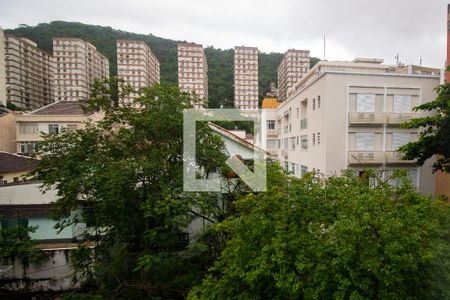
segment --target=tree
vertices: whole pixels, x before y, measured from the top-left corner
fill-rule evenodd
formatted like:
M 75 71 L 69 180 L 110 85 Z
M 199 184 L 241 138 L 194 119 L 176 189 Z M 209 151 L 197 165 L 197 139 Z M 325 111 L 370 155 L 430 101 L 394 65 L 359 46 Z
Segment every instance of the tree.
M 236 202 L 239 216 L 220 225 L 230 236 L 226 247 L 202 283 L 190 292 L 188 299 L 448 299 L 450 295 L 450 219 L 448 203 L 419 195 L 413 188 L 404 173 L 400 178 L 401 184 L 393 186 L 368 172 L 366 177 L 360 178 L 350 172 L 323 181 L 310 174 L 305 179 L 285 178 L 281 172 L 271 171 L 268 193 L 251 194 Z
M 204 263 L 209 257 L 195 249 L 189 249 L 183 228 L 209 208 L 213 194 L 184 193 L 182 189 L 183 109 L 190 108 L 197 99 L 173 86 L 159 85 L 141 89 L 142 95 L 134 101 L 139 110 L 132 107 L 116 105 L 117 89 L 109 86 L 124 83 L 111 78 L 112 80 L 96 83 L 92 98 L 86 106 L 86 110 L 98 110 L 105 115 L 97 124 L 86 124 L 85 128 L 72 131 L 65 131 L 58 135 L 49 135 L 39 147 L 40 161 L 34 174 L 42 181 L 45 188 L 57 188 L 58 198 L 53 208 L 53 215 L 59 222 L 59 228 L 78 222 L 85 222 L 89 228 L 73 257 L 78 273 L 94 293 L 104 297 L 137 298 L 182 298 L 193 284 L 199 282 L 208 266 Z M 204 167 L 213 164 L 220 166 L 225 158 L 222 140 L 201 124 L 197 126 L 197 152 L 200 166 Z
M 433 171 L 441 171 L 450 173 L 450 88 L 448 83 L 440 85 L 436 88 L 437 94 L 437 98 L 433 101 L 425 103 L 414 108 L 415 111 L 420 111 L 433 112 L 433 115 L 413 119 L 402 125 L 406 128 L 414 128 L 419 129 L 419 137 L 417 141 L 406 144 L 398 149 L 404 153 L 404 159 L 417 159 L 418 165 L 423 165 L 426 160 L 438 154 L 436 162 L 432 165 Z

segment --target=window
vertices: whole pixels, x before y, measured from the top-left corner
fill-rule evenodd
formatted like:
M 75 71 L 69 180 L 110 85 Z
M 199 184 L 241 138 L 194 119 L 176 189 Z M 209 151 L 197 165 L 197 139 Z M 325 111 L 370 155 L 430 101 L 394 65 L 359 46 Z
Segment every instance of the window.
M 316 137 L 315 133 L 313 133 L 312 136 L 312 145 L 314 146 L 315 145 Z
M 48 127 L 48 133 L 51 134 L 58 134 L 59 132 L 59 125 L 57 124 L 49 124 Z
M 356 103 L 356 111 L 359 112 L 375 112 L 375 95 L 373 94 L 357 94 Z
M 317 133 L 317 144 L 320 145 L 321 141 L 321 137 L 320 133 Z
M 23 154 L 31 154 L 35 152 L 35 148 L 36 142 L 21 142 L 20 145 L 20 153 Z
M 312 109 L 315 110 L 316 105 L 316 101 L 314 97 L 312 103 Z
M 284 150 L 288 150 L 288 138 L 284 138 L 283 143 L 284 144 L 283 147 Z
M 296 138 L 294 137 L 292 137 L 290 138 L 291 150 L 295 150 L 296 146 Z
M 296 108 L 296 117 L 299 118 L 299 108 Z
M 320 94 L 317 98 L 317 108 L 320 108 L 321 106 L 321 98 Z
M 303 177 L 308 171 L 308 167 L 303 165 L 300 165 L 300 175 Z
M 308 148 L 308 136 L 306 135 L 302 135 L 301 138 L 301 149 L 303 150 L 307 150 Z
M 291 163 L 291 173 L 295 175 L 296 173 L 296 164 L 295 163 Z
M 267 147 L 265 148 L 270 149 L 275 149 L 276 147 L 276 141 L 274 140 L 267 140 Z
M 21 134 L 37 134 L 38 132 L 38 124 L 36 123 L 30 123 L 26 122 L 28 123 L 20 123 L 19 126 L 19 130 Z
M 356 150 L 359 151 L 373 151 L 374 149 L 374 138 L 375 134 L 373 133 L 356 133 Z
M 411 112 L 411 96 L 409 95 L 394 95 L 393 106 L 393 112 L 397 113 L 410 112 Z
M 287 171 L 289 171 L 289 164 L 286 160 L 284 163 L 284 169 Z
M 4 229 L 8 228 L 21 227 L 25 228 L 28 227 L 28 219 L 19 219 L 15 218 L 13 219 L 2 219 L 1 222 L 1 228 Z
M 267 129 L 270 130 L 274 130 L 275 128 L 275 120 L 267 120 Z
M 408 133 L 400 133 L 396 132 L 392 134 L 392 148 L 393 150 L 397 150 L 400 147 L 406 144 L 410 141 L 410 134 Z

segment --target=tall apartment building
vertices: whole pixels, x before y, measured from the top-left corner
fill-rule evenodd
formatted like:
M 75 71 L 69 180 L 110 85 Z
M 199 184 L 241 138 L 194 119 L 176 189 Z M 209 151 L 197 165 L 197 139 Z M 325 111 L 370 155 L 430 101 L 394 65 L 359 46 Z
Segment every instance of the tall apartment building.
M 160 82 L 160 66 L 159 61 L 145 42 L 136 40 L 116 40 L 117 52 L 117 71 L 118 77 L 124 79 L 125 83 L 133 87 L 136 91 L 143 87 L 151 86 Z M 133 93 L 123 100 L 127 103 L 132 102 L 137 95 Z
M 292 88 L 295 83 L 300 79 L 309 71 L 310 63 L 310 52 L 307 50 L 301 50 L 289 49 L 284 55 L 278 67 L 277 73 L 278 77 L 279 100 L 282 101 L 286 100 L 287 93 L 288 89 Z
M 251 110 L 258 109 L 258 48 L 252 47 L 236 46 L 234 52 L 234 104 L 235 108 L 246 110 Z
M 208 98 L 208 68 L 205 53 L 202 45 L 191 43 L 178 43 L 178 84 L 181 91 L 188 92 L 192 92 L 200 98 L 204 100 L 204 104 L 207 104 Z
M 109 77 L 109 61 L 106 57 L 96 50 L 95 46 L 78 38 L 53 38 L 53 62 L 55 69 L 53 80 L 55 88 L 55 99 L 61 101 L 72 101 L 87 100 L 90 95 L 90 87 L 95 79 L 104 79 Z
M 417 129 L 406 129 L 399 126 L 403 122 L 422 115 L 424 113 L 411 111 L 413 107 L 436 98 L 434 89 L 439 83 L 439 76 L 407 73 L 399 73 L 395 67 L 381 64 L 381 60 L 372 60 L 358 59 L 351 62 L 320 62 L 309 71 L 289 92 L 285 101 L 268 115 L 267 128 L 267 148 L 270 153 L 276 153 L 277 158 L 286 169 L 298 177 L 309 171 L 315 171 L 326 177 L 338 174 L 345 169 L 351 169 L 362 173 L 366 167 L 377 169 L 385 176 L 398 169 L 406 169 L 413 183 L 425 194 L 434 194 L 435 176 L 431 171 L 432 160 L 427 161 L 422 167 L 418 167 L 414 161 L 405 161 L 396 150 L 401 146 L 417 137 Z
M 25 108 L 37 108 L 45 105 L 53 101 L 52 94 L 51 76 L 52 72 L 51 59 L 51 54 L 43 50 L 38 48 L 36 43 L 26 38 L 21 38 L 10 35 L 4 35 L 4 31 L 0 30 L 0 101 L 4 104 L 10 102 L 18 107 Z
M 0 105 L 2 105 L 6 106 L 7 102 L 6 97 L 7 99 L 6 90 L 6 76 L 5 55 L 5 47 L 2 45 L 5 45 L 4 31 L 0 28 Z

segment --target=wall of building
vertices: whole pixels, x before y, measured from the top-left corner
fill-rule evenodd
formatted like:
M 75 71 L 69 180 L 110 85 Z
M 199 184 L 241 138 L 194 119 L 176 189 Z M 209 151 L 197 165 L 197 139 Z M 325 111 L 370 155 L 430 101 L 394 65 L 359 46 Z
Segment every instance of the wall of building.
M 16 134 L 15 113 L 8 113 L 0 115 L 0 151 L 12 153 L 16 153 Z
M 48 204 L 55 201 L 57 199 L 57 195 L 56 190 L 51 189 L 42 194 L 40 187 L 41 183 L 33 183 L 29 184 L 25 184 L 0 187 L 0 205 L 18 205 L 41 204 Z
M 7 280 L 9 283 L 3 285 L 2 288 L 8 291 L 37 291 L 41 292 L 60 291 L 65 291 L 80 287 L 78 283 L 72 284 L 71 280 L 72 272 L 70 265 L 70 250 L 74 247 L 50 249 L 43 249 L 44 259 L 42 262 L 29 264 L 28 268 L 24 272 L 24 267 L 19 259 L 15 259 L 14 262 L 7 264 L 4 272 L 0 273 L 0 279 Z
M 4 32 L 0 27 L 0 80 L 0 106 L 1 104 L 5 106 L 6 106 L 7 95 L 6 90 L 6 76 L 5 55 L 5 49 L 4 47 L 5 43 L 5 39 Z

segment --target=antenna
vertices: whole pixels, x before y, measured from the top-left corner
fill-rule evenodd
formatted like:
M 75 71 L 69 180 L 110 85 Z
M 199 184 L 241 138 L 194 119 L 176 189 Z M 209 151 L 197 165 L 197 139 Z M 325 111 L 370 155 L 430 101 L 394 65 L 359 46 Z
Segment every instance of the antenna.
M 324 34 L 323 43 L 323 60 L 326 60 L 326 37 Z

